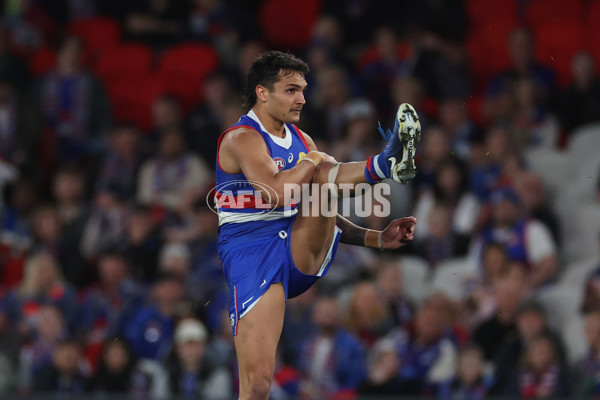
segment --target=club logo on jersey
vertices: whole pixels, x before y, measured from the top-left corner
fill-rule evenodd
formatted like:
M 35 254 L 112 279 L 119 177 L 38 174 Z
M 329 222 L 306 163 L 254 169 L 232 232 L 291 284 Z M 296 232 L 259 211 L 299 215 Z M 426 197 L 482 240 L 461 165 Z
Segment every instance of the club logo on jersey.
M 284 160 L 280 157 L 277 157 L 272 160 L 276 163 L 276 164 L 279 170 L 282 170 L 285 166 L 286 164 Z

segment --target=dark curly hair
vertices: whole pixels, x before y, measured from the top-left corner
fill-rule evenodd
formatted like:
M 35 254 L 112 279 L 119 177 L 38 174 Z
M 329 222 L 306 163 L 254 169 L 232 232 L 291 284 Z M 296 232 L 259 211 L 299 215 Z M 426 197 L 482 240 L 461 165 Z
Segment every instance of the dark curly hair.
M 243 98 L 243 106 L 249 109 L 256 105 L 257 98 L 255 90 L 257 85 L 261 85 L 272 91 L 273 85 L 279 80 L 281 76 L 287 76 L 296 72 L 306 75 L 309 73 L 309 67 L 305 62 L 291 54 L 278 51 L 270 51 L 265 53 L 255 60 L 248 71 L 247 78 L 247 82 Z

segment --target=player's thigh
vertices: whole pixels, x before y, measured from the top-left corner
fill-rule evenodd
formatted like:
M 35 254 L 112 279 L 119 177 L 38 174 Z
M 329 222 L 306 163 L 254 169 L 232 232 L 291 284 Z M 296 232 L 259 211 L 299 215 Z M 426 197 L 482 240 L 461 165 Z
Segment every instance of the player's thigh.
M 240 384 L 242 389 L 254 379 L 258 378 L 271 377 L 274 370 L 276 349 L 282 330 L 285 308 L 285 293 L 282 285 L 278 283 L 272 285 L 262 296 L 253 308 L 239 320 L 236 335 L 234 339 L 240 372 Z

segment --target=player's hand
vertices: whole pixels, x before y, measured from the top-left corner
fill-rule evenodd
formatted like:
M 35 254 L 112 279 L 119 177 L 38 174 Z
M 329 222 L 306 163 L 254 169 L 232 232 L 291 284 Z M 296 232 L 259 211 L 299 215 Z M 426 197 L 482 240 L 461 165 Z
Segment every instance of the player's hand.
M 319 152 L 323 157 L 323 162 L 328 162 L 333 164 L 337 163 L 337 160 L 332 156 L 324 152 Z
M 412 217 L 404 217 L 393 221 L 382 231 L 382 241 L 383 249 L 397 249 L 414 238 L 414 231 L 416 223 L 416 218 Z

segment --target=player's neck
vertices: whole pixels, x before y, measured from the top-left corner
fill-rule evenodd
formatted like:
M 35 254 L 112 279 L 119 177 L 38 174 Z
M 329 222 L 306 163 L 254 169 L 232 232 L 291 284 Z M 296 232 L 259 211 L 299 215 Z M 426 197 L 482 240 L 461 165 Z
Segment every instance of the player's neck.
M 252 109 L 266 130 L 271 134 L 282 138 L 285 137 L 285 133 L 284 122 L 279 120 L 274 119 L 267 111 L 259 107 L 255 107 Z

